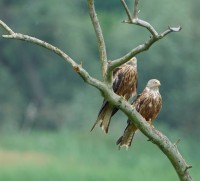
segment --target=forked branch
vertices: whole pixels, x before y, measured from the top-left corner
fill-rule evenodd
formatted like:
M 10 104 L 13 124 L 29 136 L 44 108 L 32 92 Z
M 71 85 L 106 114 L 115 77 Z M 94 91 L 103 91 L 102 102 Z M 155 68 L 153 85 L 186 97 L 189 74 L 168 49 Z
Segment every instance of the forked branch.
M 154 43 L 168 34 L 172 32 L 177 32 L 181 30 L 181 27 L 173 28 L 169 27 L 167 30 L 162 33 L 158 34 L 156 31 L 149 23 L 142 20 L 138 19 L 138 4 L 139 0 L 134 1 L 135 6 L 133 12 L 133 18 L 124 0 L 122 0 L 123 5 L 126 11 L 128 18 L 127 23 L 134 24 L 144 27 L 150 31 L 151 35 L 149 40 L 145 43 L 133 49 L 128 53 L 122 57 L 113 61 L 109 62 L 109 70 L 107 67 L 108 63 L 107 62 L 106 47 L 104 41 L 103 35 L 101 29 L 94 7 L 94 0 L 87 0 L 91 18 L 96 34 L 98 41 L 99 46 L 100 58 L 102 66 L 102 74 L 104 78 L 103 82 L 96 79 L 89 75 L 89 74 L 82 66 L 78 64 L 70 57 L 60 49 L 48 43 L 33 37 L 26 35 L 16 33 L 2 21 L 0 19 L 0 25 L 4 28 L 8 35 L 3 35 L 4 38 L 12 39 L 16 39 L 29 42 L 43 47 L 55 53 L 61 57 L 71 65 L 75 72 L 79 74 L 83 79 L 87 83 L 95 87 L 101 91 L 106 100 L 116 106 L 125 113 L 144 134 L 154 143 L 159 147 L 168 158 L 171 162 L 175 169 L 181 181 L 192 181 L 189 171 L 190 165 L 186 164 L 185 160 L 181 155 L 177 148 L 177 146 L 170 142 L 170 141 L 167 137 L 157 130 L 152 128 L 136 110 L 125 100 L 114 93 L 105 82 L 107 77 L 111 74 L 113 69 L 118 66 L 126 62 L 137 54 L 148 49 Z
M 175 27 L 177 28 L 169 27 L 168 28 L 168 29 L 161 33 L 158 33 L 153 26 L 149 23 L 143 20 L 139 19 L 138 14 L 139 10 L 138 6 L 139 4 L 139 0 L 134 0 L 134 4 L 133 13 L 131 13 L 129 9 L 127 4 L 126 4 L 125 0 L 121 0 L 123 6 L 127 15 L 128 19 L 123 21 L 124 23 L 133 24 L 146 28 L 150 33 L 151 34 L 150 39 L 145 42 L 144 44 L 140 45 L 133 49 L 125 55 L 120 58 L 117 59 L 110 62 L 109 65 L 109 71 L 111 71 L 115 68 L 123 64 L 129 60 L 133 57 L 142 52 L 148 50 L 151 46 L 153 44 L 157 41 L 163 38 L 168 34 L 174 32 L 179 32 L 181 29 L 181 27 Z M 133 14 L 133 18 L 132 16 L 131 14 Z
M 132 17 L 131 13 L 125 1 L 126 0 L 121 0 L 121 1 L 123 5 L 125 10 L 128 17 L 128 21 L 131 22 L 133 18 Z
M 100 59 L 102 70 L 102 74 L 104 81 L 106 81 L 107 71 L 107 57 L 106 48 L 103 35 L 101 27 L 96 13 L 94 4 L 94 0 L 87 0 L 88 4 L 89 12 L 92 23 L 95 31 L 98 42 L 99 49 Z

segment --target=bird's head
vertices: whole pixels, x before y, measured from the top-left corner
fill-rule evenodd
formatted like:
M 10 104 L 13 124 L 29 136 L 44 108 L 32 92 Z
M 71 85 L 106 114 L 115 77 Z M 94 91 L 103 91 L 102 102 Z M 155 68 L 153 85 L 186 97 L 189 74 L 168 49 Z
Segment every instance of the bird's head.
M 127 63 L 128 64 L 133 66 L 137 66 L 137 61 L 136 57 L 134 57 L 130 59 Z
M 147 86 L 147 87 L 151 89 L 158 88 L 160 88 L 158 87 L 162 85 L 161 84 L 159 80 L 155 79 L 152 79 L 148 81 Z

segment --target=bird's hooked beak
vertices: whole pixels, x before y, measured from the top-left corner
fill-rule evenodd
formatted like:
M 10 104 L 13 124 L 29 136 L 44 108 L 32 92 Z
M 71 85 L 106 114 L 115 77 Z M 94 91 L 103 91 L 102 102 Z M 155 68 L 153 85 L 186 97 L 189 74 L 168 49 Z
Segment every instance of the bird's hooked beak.
M 137 61 L 136 57 L 134 57 L 128 61 L 128 64 L 133 66 L 137 66 Z
M 161 85 L 160 81 L 158 81 L 158 87 L 162 86 Z

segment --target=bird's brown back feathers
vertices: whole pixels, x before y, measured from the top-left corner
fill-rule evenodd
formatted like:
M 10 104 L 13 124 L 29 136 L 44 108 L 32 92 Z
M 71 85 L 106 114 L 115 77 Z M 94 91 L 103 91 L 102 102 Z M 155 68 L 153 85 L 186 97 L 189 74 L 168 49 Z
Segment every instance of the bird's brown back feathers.
M 160 94 L 159 91 L 160 82 L 159 81 L 155 79 L 151 79 L 148 83 L 147 86 L 141 94 L 134 100 L 132 104 L 135 108 L 143 117 L 146 121 L 151 123 L 151 121 L 155 119 L 161 109 L 162 105 L 162 99 Z M 129 147 L 133 138 L 134 134 L 137 129 L 133 122 L 130 120 L 128 120 L 128 124 L 125 130 L 123 135 L 119 139 L 117 142 L 117 143 L 120 147 L 123 146 Z
M 136 95 L 137 77 L 137 60 L 135 57 L 128 62 L 117 68 L 113 71 L 113 91 L 120 96 L 122 96 L 127 100 L 131 98 Z M 91 130 L 92 130 L 99 121 L 101 123 L 100 127 L 101 126 L 105 133 L 107 133 L 110 122 L 111 117 L 118 111 L 118 109 L 111 105 L 110 104 L 110 103 L 104 100 L 104 101 L 98 115 L 98 117 L 96 121 Z M 111 109 L 111 107 L 112 108 L 112 112 Z M 110 113 L 111 110 L 111 114 Z

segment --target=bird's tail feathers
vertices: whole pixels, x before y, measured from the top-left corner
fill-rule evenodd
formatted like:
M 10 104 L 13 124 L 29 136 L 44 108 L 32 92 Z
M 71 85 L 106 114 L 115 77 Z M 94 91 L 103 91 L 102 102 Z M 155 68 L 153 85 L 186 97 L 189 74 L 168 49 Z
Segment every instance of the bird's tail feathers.
M 100 126 L 105 133 L 108 133 L 108 129 L 109 127 L 112 114 L 113 110 L 113 106 L 108 104 L 105 108 L 104 106 L 104 109 L 100 112 L 96 121 L 92 127 L 91 130 L 92 131 L 97 124 L 100 123 Z
M 98 117 L 91 129 L 90 132 L 93 131 L 93 130 L 100 120 L 99 121 Z
M 131 145 L 134 135 L 137 129 L 134 124 L 131 124 L 129 123 L 126 128 L 122 136 L 117 140 L 116 144 L 119 145 L 119 149 L 122 147 L 126 147 L 127 150 Z

